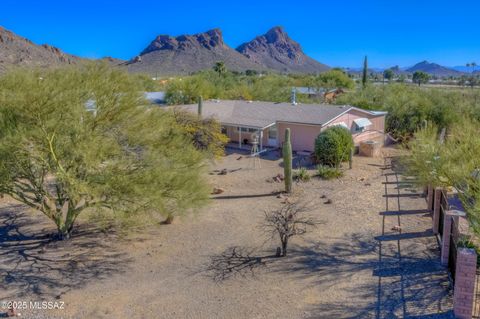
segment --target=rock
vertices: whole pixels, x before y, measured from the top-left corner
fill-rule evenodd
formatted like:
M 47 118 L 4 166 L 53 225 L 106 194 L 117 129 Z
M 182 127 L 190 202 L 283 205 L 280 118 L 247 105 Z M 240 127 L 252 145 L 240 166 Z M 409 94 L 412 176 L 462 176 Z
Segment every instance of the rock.
M 222 194 L 224 191 L 224 189 L 220 188 L 214 188 L 211 194 L 217 195 L 218 194 Z
M 393 231 L 401 232 L 399 231 L 401 231 L 401 227 L 397 225 L 394 226 L 390 229 Z
M 236 159 L 236 160 L 240 160 L 244 157 L 242 156 L 241 156 Z
M 319 197 L 323 199 L 326 198 L 326 195 L 324 194 Z
M 228 173 L 227 169 L 223 169 L 217 174 L 220 175 L 227 175 L 227 171 Z
M 14 317 L 21 316 L 21 313 L 15 312 L 17 311 L 13 308 L 10 308 L 6 313 L 6 317 Z
M 325 204 L 331 204 L 334 202 L 330 199 L 326 199 L 328 200 L 323 203 Z
M 369 183 L 365 183 L 364 186 L 371 186 L 371 184 Z
M 274 179 L 272 180 L 276 182 L 280 182 L 284 181 L 284 177 L 283 174 L 278 174 L 271 179 Z

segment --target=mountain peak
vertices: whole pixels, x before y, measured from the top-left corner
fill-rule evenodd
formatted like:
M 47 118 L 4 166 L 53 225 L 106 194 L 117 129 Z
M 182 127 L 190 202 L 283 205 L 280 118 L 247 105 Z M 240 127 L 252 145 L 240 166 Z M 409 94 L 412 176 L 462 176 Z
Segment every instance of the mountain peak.
M 262 71 L 263 67 L 254 63 L 224 43 L 222 32 L 218 27 L 205 32 L 189 35 L 181 35 L 174 37 L 167 35 L 159 35 L 136 57 L 128 63 L 128 69 L 133 72 L 144 72 L 152 74 L 160 73 L 167 74 L 186 74 L 206 69 L 211 69 L 217 61 L 223 61 L 229 70 L 242 71 L 249 69 Z
M 412 73 L 417 71 L 421 71 L 427 73 L 431 75 L 442 77 L 447 76 L 456 76 L 462 73 L 458 71 L 441 65 L 424 60 L 405 70 Z
M 298 43 L 291 39 L 281 26 L 276 26 L 267 31 L 264 35 L 258 36 L 251 41 L 240 45 L 237 50 L 255 63 L 261 64 L 278 71 L 285 72 L 315 73 L 325 71 L 328 67 L 306 56 Z
M 23 66 L 46 67 L 56 66 L 79 63 L 81 59 L 72 55 L 67 54 L 57 48 L 47 44 L 41 45 L 37 45 L 28 39 L 18 35 L 0 26 L 0 74 L 13 66 Z
M 201 46 L 208 49 L 213 49 L 217 47 L 221 47 L 225 45 L 224 44 L 222 33 L 220 29 L 217 28 L 201 33 L 190 35 L 181 35 L 174 37 L 167 35 L 159 35 L 142 51 L 140 55 L 144 55 L 150 53 L 154 51 L 165 50 L 189 50 L 196 47 Z

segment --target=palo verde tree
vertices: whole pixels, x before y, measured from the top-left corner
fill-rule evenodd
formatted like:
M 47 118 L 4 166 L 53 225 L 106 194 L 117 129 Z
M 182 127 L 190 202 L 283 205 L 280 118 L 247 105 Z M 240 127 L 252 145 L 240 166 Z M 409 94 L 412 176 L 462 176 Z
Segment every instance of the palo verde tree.
M 100 213 L 106 211 L 119 218 L 143 219 L 154 222 L 157 216 L 166 216 L 183 212 L 204 202 L 208 196 L 208 191 L 202 177 L 204 155 L 195 148 L 176 122 L 172 113 L 148 106 L 141 93 L 141 88 L 135 78 L 122 71 L 112 69 L 102 64 L 90 64 L 77 68 L 60 69 L 51 71 L 19 71 L 8 74 L 0 79 L 0 194 L 6 194 L 44 214 L 56 224 L 60 238 L 69 238 L 76 220 L 82 212 Z
M 394 73 L 392 69 L 388 69 L 384 71 L 383 75 L 384 79 L 388 80 L 389 82 L 393 79 L 395 74 Z
M 430 124 L 418 130 L 415 134 L 415 138 L 409 142 L 410 156 L 405 159 L 409 174 L 416 177 L 420 185 L 431 185 L 435 187 L 454 187 L 458 189 L 460 198 L 467 212 L 471 226 L 476 233 L 480 234 L 480 141 L 477 136 L 480 132 L 478 121 L 465 120 L 448 127 L 445 139 L 436 125 Z

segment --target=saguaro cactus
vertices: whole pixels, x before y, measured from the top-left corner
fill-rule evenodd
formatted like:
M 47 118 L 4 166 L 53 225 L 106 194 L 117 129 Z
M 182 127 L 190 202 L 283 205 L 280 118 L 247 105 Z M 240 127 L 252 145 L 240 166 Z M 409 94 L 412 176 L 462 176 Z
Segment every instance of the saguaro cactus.
M 202 114 L 203 103 L 203 99 L 202 96 L 199 96 L 198 101 L 198 116 L 200 117 Z
M 283 144 L 283 153 L 284 171 L 285 191 L 289 194 L 292 190 L 293 177 L 292 176 L 292 151 L 290 135 L 290 130 L 288 127 L 285 132 L 285 138 Z
M 355 149 L 351 148 L 349 154 L 349 169 L 352 169 L 353 167 L 353 160 L 354 150 Z

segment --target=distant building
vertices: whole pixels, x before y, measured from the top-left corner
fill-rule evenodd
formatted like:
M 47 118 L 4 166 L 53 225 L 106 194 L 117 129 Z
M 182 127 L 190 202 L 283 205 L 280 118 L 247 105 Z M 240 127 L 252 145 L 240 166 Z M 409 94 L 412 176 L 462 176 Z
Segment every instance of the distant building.
M 146 99 L 153 104 L 165 104 L 166 102 L 165 98 L 166 96 L 165 92 L 161 91 L 157 91 L 159 92 L 145 92 L 144 95 L 145 99 Z
M 295 87 L 293 88 L 297 94 L 307 95 L 309 97 L 322 97 L 325 91 L 326 90 L 322 88 L 304 87 Z

